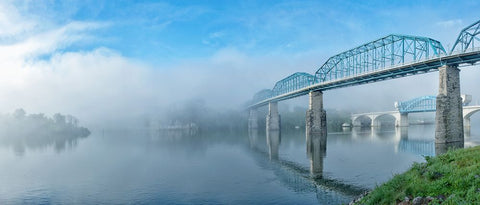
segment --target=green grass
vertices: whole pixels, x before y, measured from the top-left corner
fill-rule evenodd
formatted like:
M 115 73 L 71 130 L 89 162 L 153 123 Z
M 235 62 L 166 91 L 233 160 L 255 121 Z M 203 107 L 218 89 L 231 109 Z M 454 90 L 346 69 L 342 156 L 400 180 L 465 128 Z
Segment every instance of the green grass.
M 452 150 L 445 154 L 434 157 L 426 157 L 426 163 L 414 163 L 412 167 L 405 173 L 396 175 L 389 181 L 382 185 L 377 187 L 360 201 L 358 204 L 396 204 L 405 199 L 406 196 L 413 198 L 419 196 L 423 197 L 430 196 L 435 197 L 441 195 L 445 196 L 446 200 L 441 204 L 480 204 L 480 146 L 471 148 Z M 437 204 L 441 202 L 437 199 L 430 203 Z

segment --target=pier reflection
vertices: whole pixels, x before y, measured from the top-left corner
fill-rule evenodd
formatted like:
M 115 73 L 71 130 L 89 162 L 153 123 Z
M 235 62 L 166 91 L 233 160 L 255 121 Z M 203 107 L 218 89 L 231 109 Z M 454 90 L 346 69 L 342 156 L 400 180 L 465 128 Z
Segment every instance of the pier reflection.
M 307 155 L 310 161 L 310 172 L 313 178 L 321 178 L 323 175 L 323 161 L 326 155 L 327 140 L 327 136 L 326 134 L 316 133 L 306 134 L 306 147 Z
M 396 151 L 410 153 L 423 156 L 433 156 L 445 153 L 450 149 L 454 149 L 474 146 L 479 144 L 471 138 L 471 132 L 469 129 L 465 129 L 464 138 L 466 142 L 460 142 L 437 144 L 435 142 L 435 134 L 433 125 L 413 125 L 415 126 L 403 127 L 376 127 L 372 128 L 368 127 L 355 127 L 351 129 L 344 129 L 343 132 L 346 133 L 351 132 L 352 138 L 359 140 L 365 140 L 367 139 L 375 141 L 383 141 L 393 143 Z
M 327 136 L 316 135 L 306 136 L 306 142 L 307 156 L 310 163 L 308 168 L 298 162 L 288 159 L 287 153 L 282 154 L 279 152 L 285 150 L 280 148 L 282 143 L 282 134 L 278 131 L 268 131 L 264 133 L 265 141 L 259 140 L 262 136 L 257 129 L 249 129 L 248 135 L 250 148 L 255 159 L 258 160 L 258 164 L 266 169 L 271 170 L 278 177 L 277 179 L 286 187 L 296 192 L 305 193 L 315 193 L 317 200 L 322 204 L 326 202 L 334 202 L 334 204 L 339 204 L 348 203 L 352 197 L 356 196 L 366 191 L 368 189 L 359 186 L 348 184 L 340 180 L 327 178 L 323 177 L 324 163 L 324 159 L 326 155 Z M 292 133 L 287 133 L 287 144 L 298 142 L 300 136 Z
M 269 158 L 272 159 L 278 159 L 279 157 L 279 146 L 281 142 L 280 130 L 268 130 L 266 134 L 266 140 L 268 148 Z
M 440 146 L 435 144 L 435 126 L 415 125 L 407 127 L 377 127 L 341 129 L 323 136 L 318 134 L 307 135 L 303 130 L 294 129 L 290 130 L 274 131 L 262 132 L 263 130 L 250 129 L 248 138 L 251 150 L 254 156 L 261 158 L 261 164 L 268 164 L 268 169 L 273 171 L 280 182 L 296 192 L 316 192 L 319 201 L 327 200 L 334 193 L 340 193 L 344 196 L 350 196 L 361 193 L 362 187 L 373 187 L 366 178 L 370 178 L 381 181 L 389 178 L 392 172 L 403 171 L 409 167 L 413 161 L 421 162 L 424 156 L 434 156 L 442 153 L 452 147 L 463 146 L 449 144 Z M 467 142 L 472 141 L 466 132 L 465 139 L 467 148 Z M 335 191 L 331 193 L 321 193 L 328 189 Z M 404 159 L 409 162 L 396 161 Z M 367 164 L 370 168 L 361 167 Z M 329 153 L 327 157 L 327 145 Z

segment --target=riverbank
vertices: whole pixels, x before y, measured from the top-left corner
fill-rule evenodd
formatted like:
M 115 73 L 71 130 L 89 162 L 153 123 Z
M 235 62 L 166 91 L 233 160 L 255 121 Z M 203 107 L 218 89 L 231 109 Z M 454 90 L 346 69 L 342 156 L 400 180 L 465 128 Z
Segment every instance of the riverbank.
M 480 146 L 470 148 L 450 151 L 445 154 L 434 157 L 426 157 L 426 163 L 414 163 L 412 167 L 405 173 L 396 175 L 389 181 L 373 190 L 355 204 L 424 204 L 431 203 L 436 204 L 440 203 L 451 204 L 476 204 L 480 203 Z

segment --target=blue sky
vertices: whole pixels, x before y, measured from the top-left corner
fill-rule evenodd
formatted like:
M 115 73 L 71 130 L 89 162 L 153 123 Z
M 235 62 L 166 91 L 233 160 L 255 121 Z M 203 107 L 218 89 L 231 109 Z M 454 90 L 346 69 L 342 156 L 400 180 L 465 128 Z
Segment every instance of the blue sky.
M 220 49 L 233 48 L 248 55 L 261 55 L 296 54 L 304 52 L 318 52 L 322 54 L 333 54 L 391 33 L 422 35 L 427 35 L 438 39 L 447 44 L 454 40 L 450 33 L 458 33 L 458 29 L 476 20 L 476 14 L 480 5 L 478 1 L 347 1 L 109 1 L 69 1 L 19 1 L 15 4 L 24 15 L 39 16 L 55 26 L 74 21 L 104 23 L 105 27 L 93 31 L 89 34 L 96 39 L 73 45 L 67 49 L 90 49 L 101 46 L 111 48 L 126 56 L 136 58 L 155 63 L 180 61 L 184 59 L 209 57 Z M 448 37 L 444 33 L 448 29 Z
M 239 108 L 259 90 L 272 87 L 279 80 L 298 71 L 313 73 L 331 56 L 349 49 L 392 33 L 425 36 L 440 40 L 446 49 L 452 45 L 461 29 L 479 19 L 480 1 L 256 1 L 135 1 L 67 0 L 63 1 L 47 0 L 0 0 L 0 114 L 21 107 L 30 112 L 69 113 L 84 119 L 100 120 L 109 116 L 126 115 L 139 115 L 164 110 L 190 99 L 203 99 L 210 105 L 223 108 Z M 391 109 L 394 101 L 409 99 L 424 95 L 434 95 L 437 91 L 438 75 L 434 73 L 330 91 L 325 93 L 325 104 L 328 109 L 357 109 L 367 111 Z M 480 81 L 474 77 L 480 75 L 480 69 L 462 69 L 462 92 L 480 97 Z M 306 98 L 299 98 L 297 104 L 306 106 Z

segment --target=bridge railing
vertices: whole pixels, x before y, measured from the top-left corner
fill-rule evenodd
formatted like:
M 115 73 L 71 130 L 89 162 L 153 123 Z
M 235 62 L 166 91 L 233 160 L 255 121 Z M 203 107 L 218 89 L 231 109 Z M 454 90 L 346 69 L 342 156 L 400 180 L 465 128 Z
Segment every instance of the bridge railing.
M 463 50 L 457 50 L 451 51 L 451 54 L 450 52 L 449 56 L 454 55 L 462 54 L 470 52 L 476 52 L 480 51 L 480 46 L 476 46 L 478 47 L 473 47 Z

